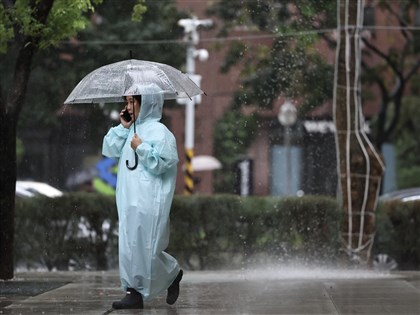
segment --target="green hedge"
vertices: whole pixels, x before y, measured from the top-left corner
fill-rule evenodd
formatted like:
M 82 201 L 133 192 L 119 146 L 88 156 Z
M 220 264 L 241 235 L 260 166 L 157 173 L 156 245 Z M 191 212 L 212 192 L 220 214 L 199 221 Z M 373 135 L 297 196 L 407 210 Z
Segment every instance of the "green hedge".
M 373 250 L 374 254 L 387 254 L 397 262 L 399 270 L 420 270 L 420 201 L 405 202 L 395 201 L 379 203 L 377 211 L 377 227 L 376 237 Z
M 171 212 L 171 238 L 168 252 L 177 257 L 185 268 L 200 269 L 239 267 L 268 260 L 285 261 L 298 258 L 307 262 L 330 260 L 338 255 L 339 215 L 336 203 L 332 198 L 307 196 L 300 198 L 242 197 L 231 195 L 197 196 L 175 196 Z M 117 267 L 117 217 L 114 198 L 90 193 L 71 193 L 59 198 L 51 199 L 43 197 L 17 200 L 16 211 L 16 238 L 15 257 L 18 266 L 33 267 L 41 266 L 50 269 L 67 269 L 70 259 L 76 268 L 104 269 Z
M 39 197 L 24 199 L 17 199 L 16 204 L 15 231 L 15 261 L 17 266 L 32 267 L 45 267 L 51 270 L 55 268 L 60 270 L 67 269 L 71 259 L 76 268 L 92 268 L 102 270 L 106 269 L 116 262 L 117 238 L 116 232 L 117 224 L 117 217 L 114 198 L 97 194 L 83 193 L 70 193 L 58 198 Z
M 337 260 L 340 246 L 339 235 L 341 213 L 334 199 L 325 197 L 305 196 L 300 198 L 248 197 L 229 195 L 200 196 L 196 195 L 189 197 L 175 196 L 171 212 L 171 237 L 168 251 L 176 257 L 185 268 L 196 269 L 229 268 L 243 267 L 264 262 L 284 262 L 296 260 L 311 263 L 333 263 Z M 52 269 L 68 269 L 70 260 L 74 268 L 108 269 L 118 267 L 118 256 L 117 215 L 114 198 L 92 193 L 70 193 L 58 198 L 39 197 L 26 199 L 17 199 L 16 210 L 15 260 L 17 265 L 30 268 L 41 267 Z M 376 238 L 372 254 L 387 254 L 397 261 L 399 270 L 420 270 L 420 202 L 387 202 L 379 204 L 377 211 Z
M 294 259 L 298 259 L 310 262 L 328 260 L 337 256 L 339 245 L 338 241 L 340 213 L 336 210 L 338 205 L 331 198 L 310 196 L 299 198 L 243 197 L 228 195 L 180 197 L 174 199 L 171 215 L 171 226 L 172 230 L 169 251 L 176 253 L 181 262 L 191 268 L 198 269 L 205 269 L 225 267 L 236 267 L 255 264 L 268 260 L 282 262 Z

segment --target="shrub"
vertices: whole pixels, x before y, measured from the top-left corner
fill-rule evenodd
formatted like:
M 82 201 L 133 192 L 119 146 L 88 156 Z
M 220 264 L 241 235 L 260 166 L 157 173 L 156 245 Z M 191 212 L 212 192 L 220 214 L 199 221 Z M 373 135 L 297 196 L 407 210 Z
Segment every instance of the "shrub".
M 18 199 L 16 204 L 15 235 L 15 261 L 19 263 L 23 262 L 28 267 L 41 266 L 50 269 L 56 268 L 60 270 L 67 269 L 70 260 L 80 268 L 85 268 L 89 266 L 96 269 L 107 269 L 109 265 L 108 258 L 115 256 L 117 214 L 115 210 L 115 203 L 113 198 L 96 194 L 82 193 L 70 193 L 58 198 L 37 197 L 28 199 Z
M 232 195 L 222 195 L 204 196 L 194 195 L 189 197 L 175 196 L 171 211 L 171 237 L 168 251 L 179 259 L 181 264 L 190 269 L 235 268 L 270 260 L 285 262 L 297 258 L 308 262 L 319 261 L 335 261 L 339 248 L 339 223 L 341 214 L 337 209 L 336 201 L 327 197 L 306 196 L 301 198 L 243 197 Z M 80 268 L 103 269 L 117 267 L 117 215 L 114 198 L 90 193 L 69 193 L 62 197 L 51 199 L 43 197 L 18 200 L 16 210 L 16 261 L 20 264 L 24 263 L 28 266 L 42 266 L 51 269 L 67 269 L 70 259 Z
M 305 261 L 334 260 L 339 250 L 339 229 L 340 213 L 334 200 L 326 197 L 281 198 L 265 197 L 241 197 L 229 195 L 177 197 L 174 201 L 171 213 L 171 224 L 173 231 L 169 250 L 175 252 L 184 264 L 191 268 L 202 269 L 221 267 L 236 267 L 248 264 L 259 263 L 262 258 L 266 260 L 285 261 L 298 258 Z
M 387 254 L 398 263 L 398 269 L 403 270 L 420 270 L 420 201 L 403 202 L 397 201 L 384 202 L 379 204 L 377 212 L 377 232 L 373 250 L 375 254 Z

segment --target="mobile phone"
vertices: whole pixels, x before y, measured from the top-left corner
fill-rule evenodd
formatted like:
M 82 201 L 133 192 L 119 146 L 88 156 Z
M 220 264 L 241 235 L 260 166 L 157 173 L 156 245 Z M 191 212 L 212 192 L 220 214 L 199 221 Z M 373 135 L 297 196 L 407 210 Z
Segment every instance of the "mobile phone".
M 126 122 L 130 122 L 131 120 L 131 116 L 127 110 L 124 110 L 122 116 L 122 117 Z

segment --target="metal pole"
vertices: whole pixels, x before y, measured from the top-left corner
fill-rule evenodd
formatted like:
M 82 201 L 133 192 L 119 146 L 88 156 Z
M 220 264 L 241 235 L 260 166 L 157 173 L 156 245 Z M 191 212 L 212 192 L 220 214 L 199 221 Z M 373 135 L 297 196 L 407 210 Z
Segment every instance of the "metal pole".
M 291 195 L 292 190 L 291 181 L 292 177 L 291 145 L 291 128 L 295 123 L 297 118 L 295 106 L 290 102 L 286 100 L 284 104 L 281 107 L 278 115 L 278 119 L 280 123 L 284 128 L 284 144 L 286 151 L 286 179 L 287 183 L 286 186 L 287 192 L 286 190 L 286 195 Z
M 291 156 L 290 137 L 290 129 L 292 129 L 289 126 L 285 127 L 285 136 L 284 140 L 286 149 L 286 159 L 287 185 L 287 190 L 286 194 L 287 196 L 291 195 L 291 181 L 292 177 L 291 173 Z
M 193 194 L 194 190 L 193 171 L 192 164 L 192 160 L 194 156 L 194 149 L 195 109 L 195 102 L 193 97 L 192 100 L 189 100 L 186 105 L 185 120 L 185 152 L 186 160 L 185 164 L 184 185 L 184 195 L 188 195 Z M 191 39 L 187 45 L 187 53 L 186 66 L 187 74 L 191 75 L 195 73 L 195 65 L 194 54 L 195 50 L 193 41 Z M 196 28 L 194 28 L 192 32 L 196 32 Z
M 186 70 L 188 75 L 192 78 L 195 74 L 195 58 L 198 57 L 202 61 L 207 59 L 208 55 L 207 51 L 203 49 L 197 50 L 194 48 L 199 42 L 199 35 L 197 29 L 200 26 L 210 27 L 213 23 L 212 20 L 208 19 L 204 20 L 199 20 L 196 18 L 191 19 L 182 19 L 178 21 L 178 24 L 184 28 L 184 39 L 187 44 Z M 194 123 L 195 119 L 195 104 L 200 102 L 195 97 L 191 100 L 187 101 L 186 105 L 185 122 L 185 156 L 186 154 L 184 181 L 185 186 L 184 191 L 184 195 L 191 195 L 194 191 L 192 160 L 194 156 L 194 131 L 195 127 Z

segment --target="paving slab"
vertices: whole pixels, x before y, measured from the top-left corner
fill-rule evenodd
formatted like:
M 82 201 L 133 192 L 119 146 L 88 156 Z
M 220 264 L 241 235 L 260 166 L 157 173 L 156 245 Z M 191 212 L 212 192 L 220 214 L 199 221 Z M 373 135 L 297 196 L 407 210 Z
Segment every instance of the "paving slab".
M 403 272 L 387 274 L 380 274 L 369 271 L 348 271 L 344 272 L 330 271 L 319 272 L 313 271 L 259 269 L 261 270 L 207 271 L 186 271 L 181 286 L 180 296 L 176 304 L 171 307 L 165 303 L 165 293 L 150 302 L 146 302 L 144 310 L 111 310 L 112 301 L 120 299 L 124 294 L 119 288 L 118 271 L 96 272 L 40 272 L 18 273 L 12 281 L 0 283 L 0 314 L 153 314 L 189 314 L 193 315 L 210 314 L 337 314 L 420 314 L 420 272 Z

